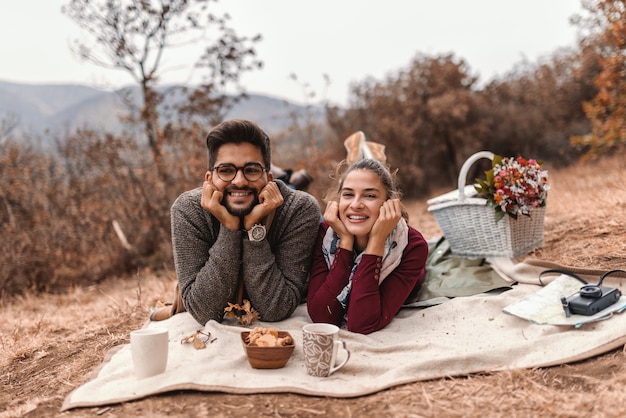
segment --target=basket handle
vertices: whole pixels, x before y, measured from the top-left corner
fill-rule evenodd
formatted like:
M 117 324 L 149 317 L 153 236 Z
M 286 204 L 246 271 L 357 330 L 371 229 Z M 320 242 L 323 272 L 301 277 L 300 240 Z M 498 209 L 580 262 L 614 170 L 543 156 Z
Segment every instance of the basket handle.
M 494 156 L 493 152 L 487 151 L 480 151 L 470 156 L 464 163 L 461 168 L 459 175 L 458 182 L 459 200 L 462 201 L 465 199 L 465 195 L 464 190 L 466 183 L 467 179 L 467 175 L 472 165 L 481 158 L 485 158 L 493 160 Z

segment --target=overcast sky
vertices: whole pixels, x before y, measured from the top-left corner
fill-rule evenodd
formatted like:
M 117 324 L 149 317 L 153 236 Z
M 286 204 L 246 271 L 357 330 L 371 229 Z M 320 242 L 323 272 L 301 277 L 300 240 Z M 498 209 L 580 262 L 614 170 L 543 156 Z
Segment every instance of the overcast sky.
M 316 94 L 314 101 L 325 99 L 336 104 L 345 104 L 349 93 L 349 85 L 371 76 L 379 80 L 408 66 L 416 54 L 438 55 L 450 53 L 465 60 L 474 74 L 479 75 L 481 81 L 487 81 L 511 70 L 522 61 L 534 62 L 561 47 L 575 47 L 577 28 L 568 23 L 571 16 L 582 11 L 581 0 L 284 0 L 220 0 L 215 6 L 231 15 L 231 25 L 240 36 L 263 35 L 263 41 L 256 46 L 258 56 L 265 64 L 264 69 L 244 76 L 241 81 L 249 92 L 266 94 L 299 102 L 306 101 L 302 86 L 289 78 L 290 73 L 296 74 L 301 83 L 307 83 Z M 33 83 L 60 83 L 73 82 L 103 88 L 132 84 L 131 77 L 122 71 L 108 70 L 78 60 L 70 51 L 69 44 L 80 32 L 75 23 L 61 13 L 61 6 L 70 0 L 23 0 L 10 2 L 6 1 L 0 15 L 0 80 Z M 182 70 L 166 73 L 164 82 L 188 81 L 191 68 L 201 49 L 197 48 L 164 56 L 165 65 L 179 65 Z M 331 79 L 330 87 L 325 88 L 324 73 Z

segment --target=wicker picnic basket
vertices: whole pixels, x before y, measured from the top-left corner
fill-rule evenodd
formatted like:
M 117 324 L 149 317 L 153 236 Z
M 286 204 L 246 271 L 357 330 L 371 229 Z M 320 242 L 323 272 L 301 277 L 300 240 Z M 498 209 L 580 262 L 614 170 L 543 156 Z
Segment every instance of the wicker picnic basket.
M 473 185 L 466 185 L 468 171 L 475 162 L 482 158 L 494 159 L 494 153 L 487 151 L 482 151 L 474 154 L 467 159 L 461 168 L 458 180 L 458 189 L 427 201 L 428 209 L 435 217 L 454 255 L 469 258 L 501 257 L 518 258 L 527 254 L 543 246 L 543 234 L 545 211 L 545 206 L 533 209 L 529 216 L 520 215 L 516 220 L 507 215 L 497 223 L 495 209 L 487 204 L 487 199 L 479 197 Z

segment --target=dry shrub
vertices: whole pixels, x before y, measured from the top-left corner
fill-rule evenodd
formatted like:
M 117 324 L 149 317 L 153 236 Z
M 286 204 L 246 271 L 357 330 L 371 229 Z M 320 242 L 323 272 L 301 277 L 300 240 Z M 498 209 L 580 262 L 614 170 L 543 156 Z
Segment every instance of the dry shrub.
M 198 175 L 205 169 L 197 167 L 201 160 L 205 166 L 205 155 L 197 152 L 198 145 L 188 140 L 175 147 L 166 147 L 161 158 L 166 175 L 157 172 L 153 157 L 146 147 L 128 138 L 88 131 L 79 131 L 57 147 L 54 153 L 39 153 L 30 147 L 8 142 L 4 144 L 0 158 L 0 219 L 3 229 L 0 245 L 0 292 L 9 295 L 18 294 L 28 289 L 40 291 L 60 291 L 74 285 L 87 285 L 111 276 L 130 272 L 142 267 L 164 268 L 172 265 L 170 239 L 169 208 L 176 196 L 186 188 L 196 187 Z M 185 132 L 191 139 L 195 132 Z
M 329 108 L 328 119 L 333 129 L 341 135 L 346 136 L 353 132 L 355 127 L 364 132 L 370 140 L 385 144 L 388 158 L 393 165 L 401 168 L 399 179 L 405 190 L 405 196 L 415 199 L 432 192 L 434 188 L 456 184 L 459 169 L 467 157 L 477 150 L 486 149 L 505 156 L 520 155 L 567 165 L 576 160 L 586 148 L 570 146 L 569 137 L 590 132 L 591 126 L 582 110 L 581 103 L 592 99 L 595 94 L 594 80 L 599 71 L 596 60 L 591 55 L 574 51 L 559 51 L 535 64 L 520 65 L 502 78 L 493 80 L 483 87 L 478 86 L 478 78 L 463 59 L 450 54 L 435 55 L 417 54 L 407 67 L 390 73 L 382 80 L 368 78 L 351 86 L 350 102 L 346 108 Z

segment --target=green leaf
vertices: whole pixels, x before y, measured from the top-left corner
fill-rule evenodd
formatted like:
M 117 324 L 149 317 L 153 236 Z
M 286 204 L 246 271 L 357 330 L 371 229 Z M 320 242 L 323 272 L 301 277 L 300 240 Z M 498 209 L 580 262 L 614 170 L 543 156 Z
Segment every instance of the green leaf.
M 491 185 L 494 183 L 494 173 L 493 169 L 485 172 L 487 180 L 487 183 Z
M 474 185 L 475 189 L 478 193 L 487 195 L 491 194 L 490 191 L 491 188 L 489 184 L 485 181 L 480 179 L 476 179 L 477 185 Z

